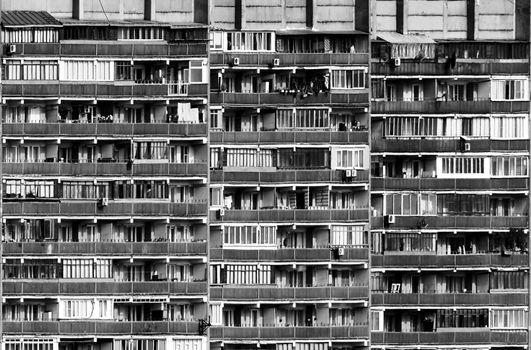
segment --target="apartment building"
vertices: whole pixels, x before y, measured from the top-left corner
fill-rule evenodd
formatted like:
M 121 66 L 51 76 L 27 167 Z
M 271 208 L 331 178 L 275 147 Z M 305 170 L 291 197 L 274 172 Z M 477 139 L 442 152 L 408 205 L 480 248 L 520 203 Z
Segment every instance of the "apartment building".
M 206 18 L 191 6 L 176 11 L 170 1 L 103 1 L 66 0 L 49 2 L 2 2 L 2 189 L 2 349 L 56 350 L 207 349 L 207 334 L 199 329 L 199 321 L 207 319 L 208 163 L 207 125 L 208 77 L 208 31 Z
M 255 0 L 1 0 L 0 39 L 2 43 L 1 124 L 2 149 L 1 350 L 276 350 L 525 349 L 529 346 L 529 71 L 529 0 Z
M 368 1 L 340 2 L 297 1 L 290 4 L 283 1 L 214 1 L 211 6 L 210 55 L 210 103 L 209 126 L 210 148 L 210 312 L 211 319 L 210 349 L 230 349 L 259 348 L 272 350 L 303 349 L 361 349 L 369 346 L 369 243 L 368 239 L 369 207 L 369 64 Z
M 371 207 L 373 211 L 371 222 L 371 304 L 372 349 L 435 348 L 522 349 L 528 346 L 529 269 L 528 242 L 529 208 L 529 1 L 380 1 L 374 1 L 372 17 L 373 39 L 371 43 Z

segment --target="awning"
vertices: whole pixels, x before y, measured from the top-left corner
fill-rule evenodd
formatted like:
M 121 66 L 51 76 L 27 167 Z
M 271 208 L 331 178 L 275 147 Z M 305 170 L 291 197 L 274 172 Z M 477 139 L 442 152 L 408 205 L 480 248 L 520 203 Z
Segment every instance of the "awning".
M 426 36 L 422 35 L 404 35 L 399 33 L 393 32 L 387 32 L 385 33 L 378 33 L 377 36 L 381 39 L 387 42 L 394 44 L 437 44 L 434 40 Z
M 3 27 L 61 27 L 62 23 L 55 18 L 46 11 L 2 11 L 1 16 L 1 23 Z

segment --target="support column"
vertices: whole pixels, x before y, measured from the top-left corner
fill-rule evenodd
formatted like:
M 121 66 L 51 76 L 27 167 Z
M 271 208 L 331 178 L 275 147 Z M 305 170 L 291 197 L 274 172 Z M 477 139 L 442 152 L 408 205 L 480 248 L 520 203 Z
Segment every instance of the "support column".
M 84 1 L 82 0 L 73 0 L 73 9 L 72 18 L 80 20 L 83 20 L 84 18 Z
M 156 14 L 156 0 L 145 0 L 144 4 L 144 20 L 151 21 L 155 20 Z

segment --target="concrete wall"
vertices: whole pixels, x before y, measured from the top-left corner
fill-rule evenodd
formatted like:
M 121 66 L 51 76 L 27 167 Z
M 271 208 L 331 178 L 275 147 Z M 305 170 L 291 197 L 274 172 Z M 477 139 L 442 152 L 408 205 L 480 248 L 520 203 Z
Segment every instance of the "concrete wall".
M 210 14 L 210 18 L 211 24 L 215 27 L 225 29 L 235 29 L 235 0 L 210 0 L 210 8 L 211 6 Z
M 106 16 L 111 20 L 141 20 L 145 18 L 146 6 L 146 2 L 150 2 L 154 8 L 152 20 L 163 22 L 178 23 L 194 23 L 194 5 L 200 2 L 189 0 L 101 0 L 101 5 L 99 0 L 2 0 L 2 10 L 41 10 L 50 12 L 54 16 L 60 18 L 73 18 L 74 4 L 79 3 L 83 11 L 83 19 L 88 20 L 106 20 Z
M 373 28 L 374 32 L 400 32 L 412 34 L 425 34 L 434 39 L 448 39 L 463 40 L 467 39 L 467 26 L 471 24 L 473 38 L 477 40 L 511 40 L 515 38 L 515 0 L 379 0 L 372 0 L 371 8 L 372 12 Z M 402 27 L 399 15 L 401 8 L 404 15 Z M 473 11 L 468 10 L 467 4 L 471 7 Z M 469 13 L 471 18 L 466 18 Z M 525 33 L 525 28 L 520 32 Z

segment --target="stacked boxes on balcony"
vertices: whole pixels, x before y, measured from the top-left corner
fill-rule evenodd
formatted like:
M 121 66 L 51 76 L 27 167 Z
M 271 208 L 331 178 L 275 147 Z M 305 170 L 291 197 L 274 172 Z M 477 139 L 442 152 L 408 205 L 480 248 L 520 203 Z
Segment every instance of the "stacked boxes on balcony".
M 282 2 L 212 1 L 210 47 L 210 281 L 211 349 L 263 348 L 269 350 L 367 348 L 369 339 L 368 231 L 369 213 L 369 118 L 368 77 L 369 47 L 367 3 L 329 4 L 325 2 L 302 1 L 291 7 Z
M 91 2 L 73 1 L 82 8 L 67 15 L 55 8 L 56 15 L 41 11 L 2 11 L 2 127 L 3 247 L 2 258 L 2 349 L 152 349 L 207 348 L 207 337 L 198 330 L 198 321 L 207 318 L 208 162 L 207 126 L 206 122 L 208 91 L 208 28 L 202 24 L 173 25 L 159 19 L 156 11 L 139 19 L 132 14 L 107 13 L 108 21 L 92 10 Z M 65 10 L 73 3 L 62 1 Z
M 454 348 L 527 348 L 529 272 L 528 253 L 529 181 L 529 2 L 521 1 L 377 1 L 372 46 L 371 206 L 373 210 L 371 238 L 371 295 L 372 347 L 376 349 L 394 349 L 420 346 L 427 349 Z M 396 15 L 386 18 L 384 8 L 396 10 Z

